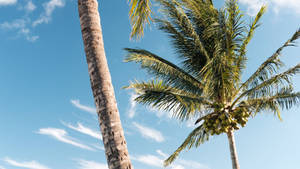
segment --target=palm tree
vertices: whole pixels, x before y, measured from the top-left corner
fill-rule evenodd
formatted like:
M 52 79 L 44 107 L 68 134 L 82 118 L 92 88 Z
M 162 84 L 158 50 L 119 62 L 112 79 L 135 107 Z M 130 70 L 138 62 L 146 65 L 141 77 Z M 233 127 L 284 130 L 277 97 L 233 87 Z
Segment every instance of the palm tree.
M 95 103 L 99 119 L 100 126 L 102 134 L 108 166 L 111 169 L 133 169 L 132 165 L 130 161 L 125 139 L 123 130 L 120 119 L 110 75 L 105 54 L 99 13 L 97 0 L 78 0 L 78 8 L 79 12 L 82 35 L 84 43 L 89 75 Z M 131 0 L 131 9 L 130 14 L 132 21 L 133 30 L 132 31 L 131 37 L 141 37 L 143 34 L 143 28 L 148 21 L 151 13 L 149 0 Z
M 265 60 L 245 82 L 241 80 L 243 70 L 246 68 L 246 48 L 252 38 L 255 29 L 259 26 L 259 22 L 267 7 L 263 6 L 250 24 L 246 25 L 236 0 L 227 0 L 224 8 L 216 9 L 211 0 L 159 0 L 162 7 L 163 15 L 166 19 L 155 19 L 159 29 L 167 33 L 177 54 L 177 59 L 180 63 L 172 63 L 161 57 L 146 50 L 126 48 L 128 54 L 125 61 L 138 63 L 150 74 L 154 76 L 156 80 L 132 82 L 127 88 L 134 88 L 138 96 L 134 99 L 140 103 L 162 110 L 173 112 L 173 116 L 181 120 L 197 119 L 195 123 L 196 127 L 172 155 L 164 163 L 165 167 L 173 162 L 182 150 L 200 146 L 204 142 L 209 140 L 210 136 L 225 133 L 228 137 L 233 169 L 240 169 L 235 145 L 234 132 L 245 125 L 250 117 L 254 117 L 257 113 L 269 111 L 274 112 L 280 119 L 280 110 L 290 108 L 300 102 L 300 92 L 294 92 L 291 77 L 300 72 L 300 64 L 279 73 L 284 64 L 280 61 L 280 54 L 284 48 L 295 45 L 295 41 L 300 37 L 300 29 L 271 56 Z

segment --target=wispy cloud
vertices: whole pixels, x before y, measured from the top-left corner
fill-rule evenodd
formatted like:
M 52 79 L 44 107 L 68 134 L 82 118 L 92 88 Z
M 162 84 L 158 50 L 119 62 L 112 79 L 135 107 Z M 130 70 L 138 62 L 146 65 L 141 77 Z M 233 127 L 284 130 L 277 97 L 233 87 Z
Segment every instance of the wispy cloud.
M 17 0 L 0 0 L 0 6 L 11 5 L 18 3 L 17 2 Z
M 68 135 L 66 131 L 62 129 L 54 128 L 41 128 L 40 130 L 39 128 L 38 134 L 47 135 L 52 137 L 57 140 L 74 146 L 84 149 L 92 151 L 94 151 L 94 149 L 77 141 L 73 138 L 69 136 Z
M 254 15 L 255 15 L 263 4 L 267 5 L 276 13 L 278 13 L 282 11 L 287 11 L 288 8 L 290 13 L 291 12 L 292 12 L 299 16 L 300 16 L 300 1 L 298 0 L 240 0 L 238 1 L 242 4 L 247 5 L 248 13 L 248 14 L 253 16 Z
M 27 20 L 23 19 L 17 19 L 11 22 L 5 22 L 1 24 L 0 25 L 1 28 L 4 29 L 17 29 L 24 28 L 26 26 L 26 22 L 28 22 Z
M 78 169 L 108 169 L 107 165 L 102 163 L 94 162 L 96 161 L 92 161 L 82 160 L 82 159 L 78 161 L 79 167 Z
M 162 167 L 163 165 L 163 160 L 156 156 L 152 155 L 141 155 L 139 156 L 133 156 L 131 157 L 133 161 L 134 160 L 151 166 L 159 167 Z
M 30 0 L 31 1 L 28 1 L 24 8 L 27 12 L 31 12 L 35 10 L 36 9 L 36 5 Z
M 35 2 L 31 0 L 27 0 L 26 3 L 23 3 L 22 7 L 21 7 L 17 9 L 21 9 L 25 11 L 24 15 L 12 21 L 8 21 L 1 23 L 0 22 L 0 27 L 2 30 L 11 31 L 15 31 L 17 32 L 15 37 L 13 38 L 16 38 L 20 36 L 25 37 L 25 39 L 31 42 L 35 42 L 39 37 L 38 35 L 34 35 L 32 29 L 38 25 L 41 24 L 49 23 L 52 17 L 53 12 L 56 8 L 60 7 L 60 8 L 65 6 L 65 0 L 50 0 L 47 2 L 43 4 L 44 10 L 36 20 L 34 20 L 28 15 L 38 7 L 32 2 Z M 7 5 L 9 5 L 17 3 L 17 0 L 0 0 L 0 6 Z
M 40 16 L 40 17 L 33 22 L 32 25 L 34 27 L 40 24 L 47 23 L 51 20 L 53 11 L 57 8 L 62 7 L 66 6 L 65 5 L 65 0 L 51 0 L 46 3 L 44 3 L 43 8 L 44 6 L 44 11 Z
M 88 135 L 97 139 L 103 140 L 102 139 L 102 138 L 100 134 L 100 132 L 94 130 L 90 128 L 89 128 L 78 122 L 77 125 L 78 126 L 75 126 L 71 124 L 66 123 L 62 121 L 62 124 L 69 128 L 84 134 Z
M 2 166 L 0 166 L 0 169 L 6 169 Z
M 144 164 L 156 167 L 163 168 L 163 161 L 169 156 L 160 150 L 156 150 L 156 151 L 159 156 L 153 155 L 145 155 L 133 156 L 132 159 L 133 160 L 140 162 Z M 190 160 L 177 159 L 176 161 L 169 166 L 168 167 L 168 168 L 173 169 L 210 169 L 207 166 L 197 162 Z
M 0 28 L 3 30 L 10 31 L 17 31 L 17 35 L 20 35 L 25 36 L 25 37 L 28 41 L 33 42 L 35 41 L 40 37 L 36 35 L 32 35 L 31 31 L 30 30 L 27 26 L 28 23 L 30 23 L 30 19 L 26 17 L 25 17 L 21 19 L 17 19 L 11 22 L 5 22 L 0 24 Z
M 151 139 L 156 141 L 157 142 L 163 142 L 165 140 L 162 134 L 158 131 L 154 129 L 141 125 L 135 122 L 133 122 L 134 127 L 138 128 L 137 129 L 143 137 Z
M 105 151 L 104 150 L 106 149 L 102 146 L 98 145 L 98 143 L 96 144 L 91 144 L 93 147 L 99 150 Z
M 130 100 L 129 98 L 130 107 L 128 113 L 129 118 L 133 118 L 135 116 L 136 112 L 136 102 L 133 100 L 138 96 L 136 94 L 132 93 L 130 93 Z
M 7 157 L 7 158 L 4 159 L 5 162 L 12 166 L 24 168 L 33 169 L 50 169 L 50 168 L 39 163 L 35 161 L 23 162 L 18 162 Z
M 95 115 L 96 113 L 96 109 L 93 107 L 89 107 L 91 106 L 84 105 L 80 103 L 80 100 L 71 100 L 71 103 L 76 107 L 82 110 L 90 113 Z

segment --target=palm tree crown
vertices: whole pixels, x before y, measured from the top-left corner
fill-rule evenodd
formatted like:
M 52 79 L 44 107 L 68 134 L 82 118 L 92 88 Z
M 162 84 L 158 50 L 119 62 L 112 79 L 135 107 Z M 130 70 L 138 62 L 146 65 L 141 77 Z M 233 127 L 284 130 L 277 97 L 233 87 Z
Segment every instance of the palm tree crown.
M 300 63 L 284 72 L 279 72 L 284 65 L 280 59 L 280 54 L 285 47 L 294 46 L 296 41 L 300 36 L 300 29 L 271 56 L 259 66 L 257 70 L 244 82 L 241 79 L 243 71 L 246 67 L 246 48 L 250 41 L 256 28 L 260 25 L 259 22 L 266 9 L 263 5 L 250 24 L 246 25 L 242 14 L 237 5 L 237 0 L 227 0 L 224 8 L 216 9 L 211 0 L 159 0 L 165 19 L 155 19 L 159 29 L 167 33 L 177 54 L 180 64 L 174 64 L 146 50 L 126 48 L 128 55 L 125 61 L 138 63 L 157 79 L 145 82 L 136 81 L 130 84 L 128 88 L 134 88 L 138 96 L 135 100 L 140 103 L 167 111 L 172 111 L 175 118 L 182 120 L 187 120 L 193 117 L 199 118 L 195 123 L 197 126 L 173 154 L 165 161 L 165 165 L 170 164 L 179 154 L 182 150 L 198 146 L 205 141 L 212 135 L 224 133 L 231 135 L 233 131 L 245 126 L 249 118 L 255 116 L 258 112 L 273 111 L 280 119 L 280 110 L 288 109 L 300 102 L 300 92 L 294 92 L 291 77 L 300 72 Z

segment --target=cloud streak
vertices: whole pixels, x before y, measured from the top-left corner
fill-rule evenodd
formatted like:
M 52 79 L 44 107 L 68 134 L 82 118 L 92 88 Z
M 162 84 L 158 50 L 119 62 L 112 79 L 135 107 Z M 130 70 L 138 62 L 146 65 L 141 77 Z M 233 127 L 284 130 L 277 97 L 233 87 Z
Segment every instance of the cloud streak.
M 50 19 L 51 21 L 53 11 L 57 8 L 61 8 L 65 6 L 65 0 L 52 0 L 48 1 L 49 2 L 43 4 L 44 8 L 44 12 L 40 15 L 40 17 L 33 22 L 32 25 L 34 27 L 41 24 L 45 23 L 49 23 Z
M 50 136 L 55 139 L 62 142 L 78 147 L 86 150 L 95 151 L 94 149 L 88 146 L 81 143 L 80 143 L 73 138 L 69 136 L 68 135 L 66 131 L 62 129 L 54 128 L 41 128 L 40 130 L 39 128 L 38 134 L 46 135 Z
M 78 169 L 108 169 L 107 165 L 102 163 L 98 163 L 93 161 L 89 161 L 81 159 L 81 160 L 78 161 L 79 167 Z
M 30 0 L 31 1 L 28 1 L 24 8 L 27 12 L 31 12 L 35 10 L 36 8 L 35 4 Z
M 163 162 L 169 155 L 166 154 L 160 150 L 156 150 L 156 151 L 159 156 L 153 155 L 146 155 L 132 156 L 132 160 L 134 160 L 144 164 L 156 167 L 163 168 Z M 169 166 L 168 167 L 168 168 L 173 169 L 210 169 L 210 168 L 204 165 L 194 161 L 190 160 L 177 159 L 176 161 Z
M 87 106 L 80 103 L 80 100 L 71 100 L 71 103 L 76 107 L 82 110 L 90 113 L 94 115 L 98 114 L 96 113 L 96 109 L 93 107 Z
M 158 156 L 150 155 L 141 155 L 139 156 L 133 156 L 131 157 L 133 161 L 134 160 L 140 162 L 144 164 L 145 164 L 156 167 L 162 167 L 163 165 L 163 160 L 157 157 Z
M 17 3 L 17 0 L 0 0 L 0 6 L 13 5 Z
M 134 127 L 138 128 L 137 129 L 144 138 L 146 138 L 154 140 L 157 142 L 163 142 L 165 140 L 162 134 L 158 131 L 154 129 L 141 125 L 135 122 L 133 122 Z
M 136 103 L 134 99 L 138 96 L 137 95 L 133 93 L 130 93 L 130 97 L 129 101 L 130 103 L 130 107 L 128 113 L 129 118 L 133 118 L 135 116 L 136 112 Z
M 270 6 L 271 9 L 276 13 L 278 13 L 282 11 L 286 11 L 288 8 L 290 13 L 291 12 L 296 13 L 296 15 L 300 16 L 300 1 L 298 0 L 239 0 L 240 3 L 244 5 L 247 5 L 247 13 L 252 16 L 256 14 L 258 12 L 262 5 L 265 5 L 263 4 Z
M 76 127 L 75 125 L 74 127 L 74 125 L 63 122 L 62 123 L 62 124 L 69 128 L 81 133 L 88 135 L 94 138 L 102 140 L 102 138 L 100 134 L 101 133 L 85 126 L 82 124 L 78 122 Z
M 39 163 L 35 161 L 23 162 L 18 162 L 7 157 L 7 158 L 4 159 L 5 162 L 12 166 L 24 168 L 31 169 L 50 169 L 50 168 Z M 1 169 L 1 166 L 0 168 Z
M 21 19 L 17 19 L 11 22 L 5 22 L 0 24 L 0 28 L 7 31 L 13 31 L 13 30 L 17 31 L 17 35 L 21 35 L 25 36 L 25 37 L 28 41 L 32 42 L 36 41 L 39 37 L 40 36 L 32 35 L 32 34 L 29 28 L 27 28 L 27 24 L 30 23 L 30 19 L 28 18 L 23 18 Z

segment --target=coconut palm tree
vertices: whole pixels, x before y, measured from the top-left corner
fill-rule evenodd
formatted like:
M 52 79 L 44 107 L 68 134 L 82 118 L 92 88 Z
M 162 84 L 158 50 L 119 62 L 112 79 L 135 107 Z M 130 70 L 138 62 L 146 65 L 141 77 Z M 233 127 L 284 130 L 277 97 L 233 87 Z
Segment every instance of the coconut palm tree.
M 107 160 L 109 169 L 133 169 L 132 165 L 130 161 L 125 139 L 120 119 L 110 75 L 105 54 L 102 33 L 100 22 L 100 18 L 98 10 L 98 4 L 97 0 L 78 0 L 78 8 L 79 12 L 82 35 L 84 43 L 89 75 L 93 94 L 100 125 Z M 149 0 L 132 0 L 131 5 L 130 16 L 132 20 L 132 28 L 133 26 L 131 37 L 141 37 L 143 34 L 143 29 L 150 17 L 150 4 Z
M 173 162 L 182 150 L 200 146 L 204 142 L 209 140 L 210 136 L 225 133 L 228 137 L 233 169 L 240 169 L 235 145 L 234 132 L 240 128 L 245 126 L 249 118 L 260 112 L 274 112 L 280 119 L 280 110 L 290 108 L 300 102 L 300 92 L 294 92 L 291 77 L 300 72 L 300 64 L 281 72 L 284 65 L 280 59 L 280 54 L 284 48 L 295 45 L 295 41 L 300 37 L 300 28 L 295 32 L 292 37 L 281 46 L 273 55 L 266 59 L 246 81 L 242 81 L 242 73 L 246 67 L 246 48 L 252 38 L 255 29 L 259 26 L 259 22 L 266 9 L 263 5 L 250 24 L 246 25 L 242 14 L 238 7 L 237 0 L 227 0 L 224 8 L 216 9 L 210 0 L 159 0 L 165 19 L 155 19 L 159 29 L 168 34 L 177 55 L 178 63 L 171 63 L 162 57 L 143 49 L 125 48 L 128 53 L 125 61 L 139 63 L 149 74 L 154 76 L 156 80 L 132 82 L 127 88 L 134 88 L 138 96 L 134 99 L 140 103 L 165 111 L 173 111 L 173 116 L 181 120 L 187 120 L 196 118 L 195 128 L 173 154 L 164 162 L 165 167 Z

